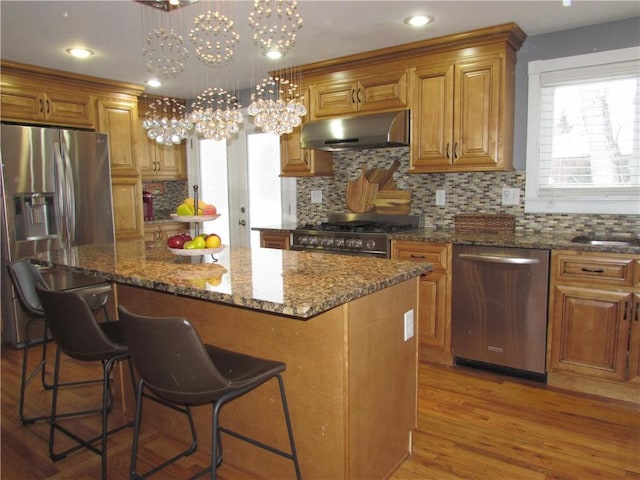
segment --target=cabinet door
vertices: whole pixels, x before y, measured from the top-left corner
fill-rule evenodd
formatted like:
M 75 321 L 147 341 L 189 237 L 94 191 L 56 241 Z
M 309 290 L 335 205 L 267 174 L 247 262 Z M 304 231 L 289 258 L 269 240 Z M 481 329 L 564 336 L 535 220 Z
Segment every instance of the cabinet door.
M 456 64 L 455 71 L 453 154 L 454 165 L 463 166 L 468 169 L 475 167 L 482 169 L 496 167 L 498 163 L 498 153 L 500 106 L 500 93 L 501 61 L 499 57 Z
M 380 111 L 406 108 L 408 104 L 407 97 L 407 74 L 406 69 L 398 72 L 392 72 L 364 78 L 358 81 L 356 96 L 358 103 L 358 112 Z
M 420 283 L 418 307 L 418 332 L 420 344 L 448 352 L 450 351 L 450 278 L 451 246 L 447 244 L 431 244 L 420 242 L 410 242 L 394 241 L 392 245 L 392 258 L 405 261 L 428 262 L 433 264 L 432 271 L 420 277 Z
M 286 232 L 266 232 L 262 231 L 264 232 L 260 232 L 260 248 L 271 248 L 275 249 L 288 250 L 290 245 L 290 234 Z
M 550 369 L 612 380 L 624 381 L 626 376 L 627 354 L 630 326 L 630 306 L 633 298 L 630 293 L 563 286 L 555 286 L 553 310 L 553 328 L 551 344 Z
M 628 381 L 633 383 L 640 384 L 640 293 L 634 293 L 633 298 L 633 308 L 630 319 L 631 325 L 629 347 Z
M 1 104 L 0 102 L 1 110 L 2 120 L 9 121 L 44 121 L 44 96 L 38 91 L 30 90 L 26 88 L 14 88 L 3 85 L 0 94 Z
M 291 134 L 285 134 L 280 137 L 281 176 L 286 177 L 329 176 L 333 175 L 333 160 L 331 152 L 306 149 L 302 149 L 300 145 L 300 128 L 296 128 Z
M 156 145 L 157 152 L 157 157 L 159 160 L 159 176 L 165 179 L 186 179 L 186 147 L 184 141 L 179 144 L 170 146 L 164 145 Z
M 116 170 L 125 175 L 137 173 L 135 148 L 138 118 L 136 101 L 103 98 L 98 101 L 98 119 L 99 131 L 109 134 L 109 148 L 112 171 Z
M 454 68 L 452 64 L 417 67 L 412 76 L 413 94 L 411 109 L 411 160 L 410 171 L 418 172 L 422 171 L 443 170 L 450 168 L 453 162 L 452 151 Z
M 127 177 L 112 177 L 112 187 L 114 218 L 114 224 L 116 236 L 116 240 L 142 238 L 144 235 L 141 203 L 142 195 L 142 184 L 139 176 L 129 176 Z
M 89 95 L 77 94 L 71 94 L 68 92 L 55 92 L 51 91 L 44 94 L 44 106 L 45 120 L 50 123 L 57 125 L 67 125 L 88 128 L 95 128 L 95 118 L 94 97 Z
M 344 82 L 333 82 L 314 85 L 310 86 L 311 97 L 310 106 L 310 115 L 312 119 L 319 118 L 337 116 L 357 112 L 358 107 L 356 95 L 357 86 L 355 82 L 350 81 Z

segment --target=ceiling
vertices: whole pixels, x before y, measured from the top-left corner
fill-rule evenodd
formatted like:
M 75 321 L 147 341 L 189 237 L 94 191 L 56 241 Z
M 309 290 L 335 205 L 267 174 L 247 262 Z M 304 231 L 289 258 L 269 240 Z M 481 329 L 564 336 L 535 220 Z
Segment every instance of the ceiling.
M 206 87 L 217 86 L 235 91 L 253 87 L 274 65 L 283 68 L 300 65 L 509 22 L 516 22 L 529 36 L 640 16 L 640 1 L 597 1 L 575 0 L 570 7 L 564 7 L 561 0 L 531 1 L 377 1 L 299 0 L 298 11 L 303 19 L 303 26 L 297 33 L 296 46 L 276 65 L 261 56 L 252 39 L 252 32 L 247 21 L 252 2 L 247 0 L 225 1 L 200 1 L 169 13 L 128 0 L 97 1 L 90 0 L 60 1 L 0 0 L 0 43 L 2 59 L 131 83 L 142 84 L 152 76 L 146 69 L 142 53 L 145 33 L 159 22 L 184 32 L 191 27 L 194 16 L 209 10 L 218 9 L 235 20 L 235 31 L 241 36 L 233 61 L 223 68 L 209 68 L 190 53 L 184 73 L 155 90 L 147 88 L 146 92 L 192 99 Z M 434 17 L 434 22 L 423 29 L 411 28 L 403 22 L 406 17 L 420 13 Z M 82 45 L 95 50 L 95 55 L 87 60 L 76 60 L 65 54 L 65 48 Z M 185 45 L 191 49 L 191 41 L 183 34 Z

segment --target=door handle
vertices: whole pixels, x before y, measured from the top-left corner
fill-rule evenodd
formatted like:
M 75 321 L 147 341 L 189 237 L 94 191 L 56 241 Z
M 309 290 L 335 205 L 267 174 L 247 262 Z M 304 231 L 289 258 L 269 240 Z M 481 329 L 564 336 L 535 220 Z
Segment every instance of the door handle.
M 507 257 L 491 255 L 462 254 L 462 253 L 457 257 L 464 259 L 474 261 L 493 263 L 509 264 L 526 265 L 538 264 L 541 262 L 535 258 Z
M 238 221 L 239 225 L 244 226 L 246 226 L 246 221 L 243 219 L 242 219 Z
M 446 150 L 446 158 L 449 159 L 450 159 L 450 143 L 447 143 Z

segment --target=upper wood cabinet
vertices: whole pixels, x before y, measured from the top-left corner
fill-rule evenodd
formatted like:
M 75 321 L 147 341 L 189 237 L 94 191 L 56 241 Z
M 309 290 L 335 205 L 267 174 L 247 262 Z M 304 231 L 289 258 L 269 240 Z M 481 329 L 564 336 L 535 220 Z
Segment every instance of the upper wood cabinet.
M 2 120 L 24 123 L 32 123 L 95 129 L 95 98 L 89 91 L 83 91 L 80 87 L 72 88 L 65 87 L 63 83 L 56 80 L 50 81 L 44 81 L 36 76 L 13 70 L 10 66 L 3 65 L 3 69 L 0 84 L 0 103 Z
M 138 105 L 138 112 L 139 118 L 137 127 L 136 150 L 136 162 L 143 179 L 156 180 L 179 180 L 186 179 L 187 174 L 186 161 L 186 142 L 184 141 L 177 145 L 168 146 L 159 144 L 148 137 L 147 132 L 142 126 L 143 121 L 147 110 L 147 103 L 146 99 L 140 99 Z
M 357 73 L 349 73 L 346 79 L 315 84 L 310 85 L 311 100 L 310 105 L 310 115 L 312 119 L 323 118 L 348 114 L 377 112 L 407 108 L 408 100 L 407 72 L 405 68 L 397 71 L 381 72 L 374 75 L 370 74 L 359 78 Z
M 413 173 L 430 172 L 504 170 L 512 170 L 513 102 L 513 63 L 508 64 L 504 54 L 499 53 L 482 56 L 464 57 L 453 61 L 439 62 L 441 55 L 434 56 L 435 63 L 426 58 L 424 63 L 416 67 L 412 75 L 412 95 L 411 161 L 409 171 Z
M 333 160 L 331 152 L 306 149 L 302 149 L 300 142 L 301 127 L 297 127 L 291 134 L 280 135 L 281 177 L 299 177 L 322 176 L 333 176 Z M 305 106 L 309 112 L 309 94 L 309 90 L 305 88 L 303 97 Z M 302 119 L 304 123 L 309 118 L 309 113 Z
M 115 174 L 137 174 L 136 159 L 136 144 L 138 116 L 137 99 L 130 99 L 105 97 L 98 100 L 98 125 L 99 131 L 109 134 L 109 146 L 112 171 L 120 171 Z

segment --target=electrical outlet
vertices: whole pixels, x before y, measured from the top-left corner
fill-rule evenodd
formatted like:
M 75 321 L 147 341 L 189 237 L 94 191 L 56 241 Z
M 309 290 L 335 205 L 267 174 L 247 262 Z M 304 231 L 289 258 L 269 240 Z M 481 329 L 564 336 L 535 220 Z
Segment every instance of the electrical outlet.
M 520 201 L 520 188 L 503 188 L 502 193 L 502 205 L 519 205 Z
M 323 199 L 322 190 L 312 190 L 311 193 L 311 203 L 322 203 Z
M 446 190 L 441 189 L 437 189 L 439 190 L 436 190 L 436 198 L 435 200 L 436 206 L 445 206 L 446 202 Z
M 414 336 L 414 311 L 413 309 L 404 313 L 404 340 L 406 341 Z

